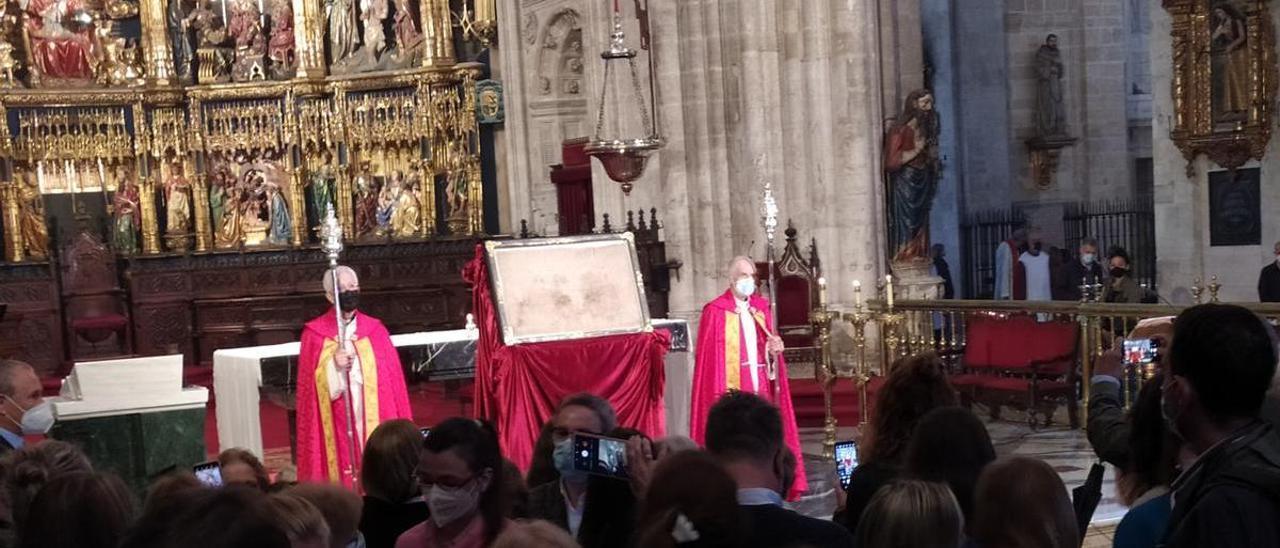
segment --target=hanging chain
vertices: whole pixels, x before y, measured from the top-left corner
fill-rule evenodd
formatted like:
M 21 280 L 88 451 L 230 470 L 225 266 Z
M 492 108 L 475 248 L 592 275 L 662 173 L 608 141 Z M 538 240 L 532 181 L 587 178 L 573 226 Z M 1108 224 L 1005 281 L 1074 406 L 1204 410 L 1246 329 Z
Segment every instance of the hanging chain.
M 593 140 L 600 141 L 603 130 L 606 102 L 611 62 L 606 58 L 604 65 L 603 85 L 601 87 L 599 109 L 595 133 Z
M 635 57 L 630 57 L 628 60 L 634 87 L 636 99 L 641 111 L 642 122 L 645 133 L 644 137 L 652 137 L 655 133 L 652 125 L 652 121 L 644 98 L 636 66 Z

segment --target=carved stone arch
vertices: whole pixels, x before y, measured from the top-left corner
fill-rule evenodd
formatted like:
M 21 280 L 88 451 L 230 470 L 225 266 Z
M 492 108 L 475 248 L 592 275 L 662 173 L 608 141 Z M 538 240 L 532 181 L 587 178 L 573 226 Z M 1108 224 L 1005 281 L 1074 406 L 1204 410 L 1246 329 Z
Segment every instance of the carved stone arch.
M 584 72 L 582 56 L 583 49 L 582 16 L 575 10 L 568 7 L 557 12 L 547 19 L 547 23 L 540 35 L 537 68 L 537 73 L 533 75 L 536 95 L 545 98 L 567 98 L 581 96 Z

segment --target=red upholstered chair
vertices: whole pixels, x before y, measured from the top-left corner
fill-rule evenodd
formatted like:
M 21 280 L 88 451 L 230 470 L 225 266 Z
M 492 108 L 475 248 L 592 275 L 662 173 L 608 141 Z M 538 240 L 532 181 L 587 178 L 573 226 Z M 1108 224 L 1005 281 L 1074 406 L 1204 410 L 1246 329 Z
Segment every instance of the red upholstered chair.
M 966 346 L 962 360 L 963 372 L 950 378 L 967 406 L 976 400 L 984 401 L 997 409 L 1003 404 L 1027 410 L 1029 422 L 1035 427 L 1037 415 L 1042 415 L 1046 426 L 1051 422 L 1054 407 L 1060 402 L 1066 405 L 1071 428 L 1078 427 L 1079 419 L 1076 403 L 1076 364 L 1078 349 L 1078 324 L 1068 321 L 1039 322 L 1031 315 L 1014 315 L 1006 317 L 979 313 L 967 317 Z
M 127 355 L 132 353 L 131 329 L 124 293 L 118 280 L 115 258 L 110 249 L 89 230 L 83 228 L 63 249 L 60 267 L 64 316 L 70 340 L 68 357 L 71 361 Z
M 808 315 L 818 304 L 817 280 L 821 275 L 820 264 L 816 250 L 816 242 L 811 243 L 808 260 L 803 257 L 796 243 L 797 230 L 789 223 L 785 232 L 786 242 L 781 258 L 776 261 L 774 270 L 777 286 L 777 316 L 775 323 L 786 347 L 784 356 L 788 364 L 815 363 L 819 351 Z M 762 286 L 767 287 L 768 262 L 757 262 L 756 266 Z

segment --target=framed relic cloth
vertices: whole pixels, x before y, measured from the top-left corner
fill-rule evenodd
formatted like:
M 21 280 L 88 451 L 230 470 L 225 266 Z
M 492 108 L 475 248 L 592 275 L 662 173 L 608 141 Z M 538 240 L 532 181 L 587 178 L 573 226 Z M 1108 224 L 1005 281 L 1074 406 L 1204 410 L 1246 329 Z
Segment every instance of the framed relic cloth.
M 1202 153 L 1222 167 L 1234 170 L 1252 158 L 1261 160 L 1271 135 L 1271 121 L 1276 91 L 1275 39 L 1269 6 L 1267 0 L 1163 0 L 1163 5 L 1173 18 L 1172 39 L 1174 120 L 1171 136 L 1187 160 L 1189 175 L 1192 161 Z
M 512 241 L 488 241 L 485 245 L 495 303 L 505 345 L 587 338 L 611 335 L 644 332 L 651 330 L 642 276 L 632 233 L 611 234 Z

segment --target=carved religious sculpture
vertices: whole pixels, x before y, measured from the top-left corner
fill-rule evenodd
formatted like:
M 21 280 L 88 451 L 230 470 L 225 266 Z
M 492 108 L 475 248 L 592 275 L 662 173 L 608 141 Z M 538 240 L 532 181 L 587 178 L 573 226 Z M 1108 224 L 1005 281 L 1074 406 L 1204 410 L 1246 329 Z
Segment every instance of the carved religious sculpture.
M 326 14 L 328 25 L 327 41 L 329 48 L 331 65 L 338 65 L 349 57 L 358 48 L 358 23 L 355 0 L 329 0 L 326 4 Z
M 354 209 L 355 237 L 359 237 L 374 233 L 377 228 L 378 190 L 368 161 L 363 161 L 354 181 L 355 185 L 353 209 Z
M 922 89 L 911 92 L 906 99 L 903 112 L 888 131 L 886 139 L 884 164 L 889 187 L 891 237 L 895 262 L 929 257 L 928 221 L 940 171 L 938 148 L 939 120 L 934 108 L 934 99 L 930 91 Z
M 307 218 L 308 226 L 313 229 L 318 227 L 323 215 L 329 205 L 337 206 L 334 200 L 334 188 L 335 182 L 334 167 L 330 164 L 332 157 L 327 151 L 324 156 L 324 164 L 312 172 L 308 178 L 307 188 L 308 204 L 309 213 Z
M 184 6 L 184 0 L 168 0 L 166 7 L 166 23 L 174 65 L 176 75 L 180 81 L 187 82 L 191 81 L 194 56 L 190 33 L 191 29 L 187 11 Z
M 278 245 L 288 245 L 292 232 L 292 218 L 286 202 L 285 195 L 280 186 L 268 182 L 266 189 L 270 205 L 270 222 L 269 239 L 271 243 Z
M 378 195 L 376 222 L 377 226 L 376 232 L 380 237 L 391 233 L 392 223 L 396 213 L 402 179 L 398 172 L 394 172 L 390 178 L 384 183 Z
M 43 199 L 35 173 L 28 172 L 25 177 L 19 179 L 24 183 L 18 188 L 19 198 L 20 225 L 19 229 L 27 256 L 35 260 L 43 260 L 49 257 L 49 240 Z
M 1037 136 L 1044 138 L 1065 137 L 1067 133 L 1062 81 L 1064 74 L 1064 68 L 1056 34 L 1049 34 L 1037 53 L 1035 60 L 1035 68 L 1037 76 L 1036 125 Z
M 141 226 L 141 217 L 139 207 L 138 190 L 137 186 L 128 170 L 122 167 L 119 171 L 117 183 L 118 189 L 112 199 L 112 214 L 113 218 L 112 239 L 114 249 L 116 253 L 130 255 L 138 252 L 138 231 Z
M 295 63 L 295 43 L 293 19 L 293 14 L 290 0 L 275 0 L 272 5 L 271 26 L 268 54 L 272 64 L 272 70 L 276 78 L 286 79 L 292 77 Z
M 1250 104 L 1250 56 L 1247 47 L 1247 22 L 1243 14 L 1234 6 L 1229 3 L 1223 2 L 1215 6 L 1212 13 L 1212 31 L 1210 38 L 1214 82 L 1213 105 L 1217 121 L 1245 120 Z
M 421 215 L 419 191 L 414 184 L 414 179 L 405 179 L 402 172 L 397 171 L 393 178 L 400 189 L 396 199 L 395 209 L 391 222 L 391 230 L 393 235 L 400 238 L 414 237 L 418 234 L 421 224 Z
M 389 14 L 388 0 L 361 0 L 361 19 L 364 27 L 363 48 L 366 58 L 365 62 L 371 66 L 376 66 L 387 47 L 387 43 L 383 23 Z
M 166 217 L 166 237 L 170 250 L 182 252 L 186 250 L 188 237 L 191 231 L 191 186 L 189 182 L 183 175 L 183 169 L 181 163 L 175 162 L 170 165 L 168 176 L 164 184 L 165 209 Z
M 395 0 L 396 12 L 394 18 L 393 29 L 397 45 L 396 59 L 403 64 L 416 63 L 420 56 L 423 43 L 423 35 L 418 25 L 418 19 L 415 15 L 409 0 Z
M 94 16 L 89 7 L 83 0 L 20 0 L 20 4 L 26 15 L 24 29 L 30 49 L 29 53 L 32 85 L 82 85 L 93 81 L 97 60 L 94 54 Z
M 234 46 L 234 60 L 232 68 L 232 79 L 238 82 L 266 79 L 266 41 L 262 24 L 262 15 L 255 0 L 233 0 L 230 19 L 227 29 Z

